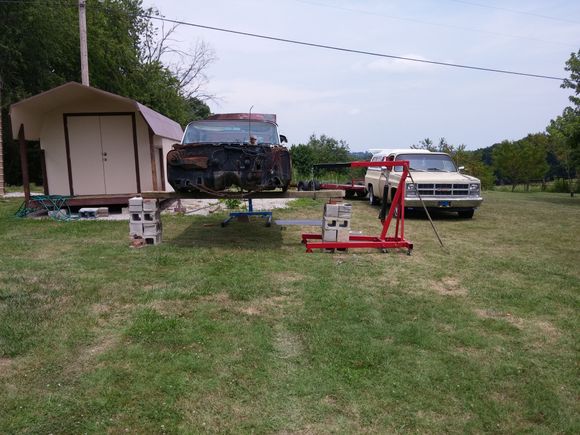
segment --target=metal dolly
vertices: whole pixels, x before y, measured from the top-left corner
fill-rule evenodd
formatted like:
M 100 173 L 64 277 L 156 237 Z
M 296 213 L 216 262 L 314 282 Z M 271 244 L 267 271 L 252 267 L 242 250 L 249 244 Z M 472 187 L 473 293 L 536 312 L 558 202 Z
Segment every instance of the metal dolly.
M 265 226 L 270 228 L 272 220 L 272 211 L 254 211 L 253 208 L 252 198 L 248 198 L 248 210 L 239 212 L 231 212 L 228 219 L 224 220 L 221 224 L 222 227 L 224 227 L 231 221 L 235 218 L 241 222 L 249 222 L 249 218 L 252 216 L 257 216 L 261 217 L 266 218 L 266 222 Z

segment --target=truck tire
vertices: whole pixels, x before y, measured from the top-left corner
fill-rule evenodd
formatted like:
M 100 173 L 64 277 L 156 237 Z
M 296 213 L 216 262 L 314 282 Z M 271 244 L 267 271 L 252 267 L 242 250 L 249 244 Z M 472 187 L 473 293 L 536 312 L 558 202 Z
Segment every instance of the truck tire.
M 374 194 L 372 185 L 369 185 L 368 190 L 369 200 L 369 204 L 372 205 L 378 205 L 379 203 L 379 198 L 377 198 Z
M 471 209 L 469 210 L 463 210 L 458 212 L 458 214 L 459 218 L 468 219 L 469 219 L 473 218 L 475 209 Z

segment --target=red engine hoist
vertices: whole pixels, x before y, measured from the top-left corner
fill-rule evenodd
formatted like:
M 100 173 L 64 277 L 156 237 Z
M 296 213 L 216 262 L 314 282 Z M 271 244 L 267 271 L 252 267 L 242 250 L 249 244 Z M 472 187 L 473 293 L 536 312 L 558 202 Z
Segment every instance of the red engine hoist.
M 406 179 L 409 174 L 409 161 L 385 161 L 375 162 L 358 161 L 354 162 L 334 164 L 334 166 L 347 167 L 403 167 L 399 184 L 386 217 L 381 217 L 382 223 L 382 230 L 380 236 L 349 235 L 349 241 L 341 242 L 322 241 L 322 234 L 302 234 L 302 241 L 306 246 L 306 252 L 312 252 L 312 249 L 337 249 L 362 248 L 374 248 L 383 250 L 394 248 L 406 248 L 409 256 L 413 248 L 413 243 L 404 238 L 404 220 Z M 394 216 L 396 221 L 393 236 L 386 236 Z M 321 240 L 312 243 L 308 240 Z

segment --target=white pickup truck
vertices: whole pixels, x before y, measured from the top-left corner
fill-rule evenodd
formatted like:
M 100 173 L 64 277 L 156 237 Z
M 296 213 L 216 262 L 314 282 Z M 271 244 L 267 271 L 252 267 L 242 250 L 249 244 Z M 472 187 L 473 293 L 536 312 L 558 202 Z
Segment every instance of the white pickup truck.
M 410 162 L 410 171 L 415 183 L 408 176 L 406 180 L 405 201 L 405 207 L 410 209 L 423 208 L 420 197 L 427 208 L 456 211 L 461 218 L 472 218 L 475 210 L 482 203 L 480 179 L 461 173 L 462 166 L 458 169 L 450 156 L 445 153 L 414 149 L 400 149 L 398 150 L 375 150 L 371 161 L 398 161 L 405 160 Z M 389 204 L 392 200 L 401 178 L 402 166 L 392 168 L 380 167 L 368 167 L 365 179 L 365 186 L 367 186 L 370 204 L 374 205 L 379 203 L 384 196 Z

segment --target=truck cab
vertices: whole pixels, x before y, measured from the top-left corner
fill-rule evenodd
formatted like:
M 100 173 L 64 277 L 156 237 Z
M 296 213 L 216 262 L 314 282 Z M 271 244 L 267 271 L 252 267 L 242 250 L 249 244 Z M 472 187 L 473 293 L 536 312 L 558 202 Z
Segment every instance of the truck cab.
M 461 173 L 461 168 L 457 168 L 450 156 L 445 153 L 414 149 L 397 149 L 395 150 L 375 150 L 371 161 L 409 161 L 409 170 L 412 177 L 407 178 L 405 184 L 405 207 L 411 209 L 423 208 L 422 201 L 427 208 L 452 211 L 457 212 L 461 218 L 472 218 L 475 210 L 482 203 L 480 179 Z M 402 172 L 402 166 L 390 168 L 384 167 L 368 167 L 365 179 L 365 184 L 369 193 L 369 201 L 372 206 L 384 199 L 390 204 L 399 185 Z

